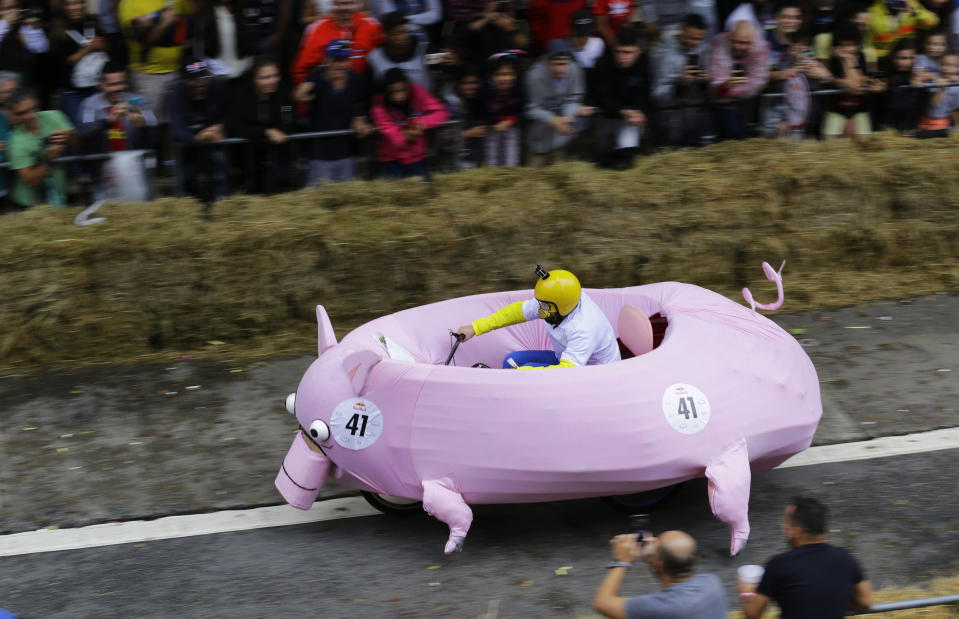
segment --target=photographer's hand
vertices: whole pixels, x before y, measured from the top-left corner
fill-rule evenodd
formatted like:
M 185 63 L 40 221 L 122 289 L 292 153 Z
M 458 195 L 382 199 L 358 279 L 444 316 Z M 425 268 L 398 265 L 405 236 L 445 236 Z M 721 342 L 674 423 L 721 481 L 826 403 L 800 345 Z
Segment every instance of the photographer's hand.
M 622 534 L 614 537 L 610 542 L 613 560 L 631 563 L 641 555 L 641 548 L 637 542 L 638 534 Z

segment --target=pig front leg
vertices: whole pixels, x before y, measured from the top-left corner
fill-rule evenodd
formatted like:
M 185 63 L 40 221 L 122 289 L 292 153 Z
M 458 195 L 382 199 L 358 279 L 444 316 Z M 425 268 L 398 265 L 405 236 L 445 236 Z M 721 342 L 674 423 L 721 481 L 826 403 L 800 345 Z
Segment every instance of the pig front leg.
M 455 551 L 461 551 L 466 536 L 471 524 L 473 515 L 471 510 L 455 487 L 455 483 L 448 476 L 437 480 L 426 480 L 422 482 L 423 490 L 423 507 L 427 513 L 448 525 L 450 531 L 450 535 L 444 549 L 444 554 L 449 554 Z

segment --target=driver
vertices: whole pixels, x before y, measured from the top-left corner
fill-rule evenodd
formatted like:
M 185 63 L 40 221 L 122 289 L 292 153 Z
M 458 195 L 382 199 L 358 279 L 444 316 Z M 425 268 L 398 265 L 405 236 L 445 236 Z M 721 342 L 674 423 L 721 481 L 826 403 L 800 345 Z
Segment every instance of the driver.
M 500 309 L 490 316 L 475 320 L 472 324 L 459 327 L 458 332 L 464 336 L 463 341 L 496 329 L 540 318 L 550 325 L 548 332 L 553 350 L 527 350 L 510 353 L 504 360 L 503 367 L 532 368 L 565 368 L 608 363 L 621 360 L 619 348 L 611 323 L 592 299 L 582 291 L 579 281 L 571 272 L 557 269 L 547 272 L 538 264 L 536 270 L 537 280 L 534 291 L 534 299 L 518 301 Z

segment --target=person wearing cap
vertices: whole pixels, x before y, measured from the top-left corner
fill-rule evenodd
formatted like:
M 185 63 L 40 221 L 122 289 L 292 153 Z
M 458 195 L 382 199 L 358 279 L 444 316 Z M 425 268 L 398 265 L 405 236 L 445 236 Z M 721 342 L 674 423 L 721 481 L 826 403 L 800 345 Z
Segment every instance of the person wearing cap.
M 358 137 L 363 138 L 370 134 L 373 129 L 367 118 L 368 87 L 366 78 L 355 73 L 350 66 L 350 50 L 348 40 L 336 39 L 328 44 L 323 64 L 312 71 L 309 77 L 297 87 L 293 97 L 297 102 L 309 102 L 308 122 L 310 131 L 332 131 L 353 130 Z M 310 146 L 312 152 L 308 182 L 312 185 L 333 181 L 340 182 L 353 181 L 355 176 L 356 140 L 352 137 L 344 136 L 316 140 Z
M 327 45 L 334 39 L 344 39 L 350 41 L 351 57 L 351 65 L 356 74 L 365 75 L 367 70 L 366 56 L 373 50 L 382 45 L 384 37 L 383 30 L 377 20 L 357 8 L 357 0 L 334 0 L 334 7 L 331 15 L 314 23 L 309 31 L 305 34 L 291 69 L 294 85 L 299 85 L 308 77 L 311 71 L 322 63 Z
M 409 30 L 408 19 L 397 11 L 384 15 L 381 22 L 385 35 L 383 46 L 372 51 L 367 57 L 374 82 L 379 83 L 388 69 L 395 67 L 401 69 L 410 81 L 428 90 L 433 89 L 432 78 L 425 60 L 428 42 L 416 38 Z
M 567 38 L 554 40 L 549 45 L 548 52 L 564 50 L 570 52 L 575 60 L 586 72 L 588 76 L 598 60 L 602 57 L 606 47 L 603 39 L 595 35 L 595 21 L 591 12 L 587 8 L 574 12 L 571 18 L 571 34 Z
M 142 98 L 128 91 L 127 86 L 127 73 L 124 67 L 111 62 L 104 66 L 100 80 L 100 91 L 84 100 L 81 107 L 79 132 L 83 140 L 86 151 L 95 153 L 112 152 L 150 147 L 150 128 L 157 127 L 158 121 L 149 106 Z
M 572 55 L 569 51 L 558 50 L 549 53 L 533 65 L 525 76 L 527 97 L 524 114 L 529 122 L 525 134 L 529 162 L 534 168 L 565 160 L 565 147 L 576 133 L 576 126 L 585 95 L 586 85 L 583 71 L 572 59 Z
M 660 619 L 726 619 L 727 601 L 722 582 L 713 574 L 694 574 L 698 558 L 695 539 L 683 531 L 664 531 L 657 537 L 645 535 L 640 541 L 637 534 L 620 534 L 611 539 L 612 559 L 607 566 L 607 572 L 594 597 L 593 608 L 604 616 L 614 619 L 626 619 L 654 617 Z M 663 588 L 659 592 L 628 598 L 618 595 L 627 574 L 635 559 L 641 559 L 650 569 Z
M 461 326 L 457 331 L 465 341 L 493 330 L 538 319 L 546 322 L 552 350 L 533 350 L 512 352 L 504 359 L 503 368 L 567 368 L 603 364 L 621 360 L 620 351 L 612 325 L 599 307 L 582 289 L 579 281 L 574 274 L 566 270 L 558 269 L 547 272 L 538 264 L 536 270 L 537 279 L 532 299 L 513 303 L 499 310 L 490 316 L 474 320 L 471 324 Z
M 573 13 L 586 8 L 586 0 L 531 0 L 528 11 L 528 19 L 532 37 L 537 49 L 541 52 L 546 50 L 550 42 L 570 36 L 571 32 L 571 20 Z
M 225 139 L 229 105 L 228 84 L 224 78 L 213 76 L 205 62 L 197 58 L 187 57 L 180 71 L 180 79 L 167 94 L 167 108 L 170 112 L 171 120 L 170 127 L 174 143 L 182 145 L 178 171 L 189 193 L 209 204 L 227 195 L 228 188 L 227 182 L 228 172 L 226 152 L 223 147 L 209 146 Z

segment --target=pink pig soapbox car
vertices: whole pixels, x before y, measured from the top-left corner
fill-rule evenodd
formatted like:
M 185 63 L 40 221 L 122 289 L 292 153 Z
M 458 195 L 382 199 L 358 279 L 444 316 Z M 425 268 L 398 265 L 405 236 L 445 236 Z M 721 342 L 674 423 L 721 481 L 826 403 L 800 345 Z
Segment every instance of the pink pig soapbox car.
M 744 288 L 747 308 L 700 286 L 671 282 L 616 289 L 585 290 L 610 319 L 624 350 L 623 361 L 603 365 L 539 371 L 473 369 L 478 362 L 497 367 L 511 350 L 550 349 L 545 321 L 537 320 L 490 332 L 461 345 L 454 365 L 445 365 L 452 349 L 447 327 L 466 323 L 516 301 L 532 298 L 532 291 L 501 292 L 453 299 L 390 314 L 355 329 L 337 343 L 326 311 L 318 305 L 319 354 L 286 404 L 301 426 L 274 482 L 287 503 L 309 510 L 326 478 L 376 496 L 383 505 L 418 504 L 450 527 L 446 553 L 461 549 L 473 518 L 469 504 L 520 503 L 634 494 L 706 476 L 711 510 L 732 529 L 731 555 L 739 553 L 749 536 L 748 505 L 752 472 L 769 470 L 810 445 L 822 412 L 818 378 L 812 362 L 795 339 L 755 309 L 778 309 L 783 299 L 781 274 L 764 263 L 766 278 L 777 283 L 778 302 L 758 305 Z

